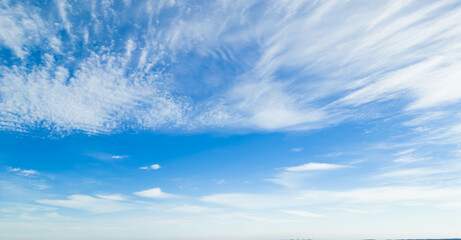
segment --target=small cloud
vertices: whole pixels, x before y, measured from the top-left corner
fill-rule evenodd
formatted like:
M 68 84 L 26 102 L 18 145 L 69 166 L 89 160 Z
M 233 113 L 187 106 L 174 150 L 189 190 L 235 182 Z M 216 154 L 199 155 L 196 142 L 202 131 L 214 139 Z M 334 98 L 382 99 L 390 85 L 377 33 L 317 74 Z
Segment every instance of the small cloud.
M 39 174 L 39 172 L 35 170 L 29 169 L 31 170 L 26 170 L 19 168 L 15 168 L 9 167 L 8 170 L 10 172 L 14 172 L 18 175 L 27 177 L 37 175 Z
M 289 172 L 300 172 L 305 171 L 324 170 L 331 170 L 343 168 L 348 167 L 345 165 L 332 164 L 324 163 L 309 163 L 301 165 L 292 167 L 287 167 L 285 170 Z
M 323 217 L 323 215 L 321 215 L 313 213 L 307 211 L 295 210 L 284 210 L 281 212 L 287 213 L 293 215 L 304 217 Z
M 161 168 L 162 167 L 158 164 L 153 164 L 149 166 L 144 166 L 139 168 L 139 169 L 144 170 L 157 170 Z
M 303 151 L 304 148 L 302 147 L 295 147 L 297 148 L 293 148 L 289 151 L 295 152 L 299 152 Z
M 150 169 L 157 170 L 161 168 L 162 167 L 158 164 L 154 164 L 150 166 Z
M 177 195 L 165 193 L 159 188 L 154 188 L 146 190 L 132 193 L 135 195 L 147 198 L 172 198 L 177 197 Z
M 115 159 L 123 159 L 129 157 L 128 155 L 114 155 L 110 158 Z

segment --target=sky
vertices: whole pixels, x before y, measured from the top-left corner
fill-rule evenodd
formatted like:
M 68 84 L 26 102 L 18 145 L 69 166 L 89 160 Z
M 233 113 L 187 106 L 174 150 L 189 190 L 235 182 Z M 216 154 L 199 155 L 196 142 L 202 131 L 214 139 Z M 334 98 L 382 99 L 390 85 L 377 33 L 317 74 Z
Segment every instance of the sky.
M 360 1 L 255 0 L 187 1 L 180 0 L 24 1 L 0 0 L 0 239 L 11 240 L 88 240 L 221 239 L 238 240 L 406 238 L 461 238 L 461 1 Z

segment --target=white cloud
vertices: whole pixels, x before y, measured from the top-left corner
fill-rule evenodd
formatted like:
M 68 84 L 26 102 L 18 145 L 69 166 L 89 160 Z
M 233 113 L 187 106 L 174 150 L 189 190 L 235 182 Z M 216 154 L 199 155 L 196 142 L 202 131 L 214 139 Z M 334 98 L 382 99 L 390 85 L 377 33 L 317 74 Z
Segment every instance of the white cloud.
M 149 166 L 144 166 L 139 168 L 139 169 L 144 170 L 157 170 L 161 168 L 162 167 L 158 164 L 153 164 Z
M 129 157 L 128 155 L 114 155 L 110 158 L 115 159 L 121 159 Z
M 322 163 L 318 163 L 310 162 L 312 163 L 307 163 L 302 165 L 291 167 L 289 167 L 285 168 L 286 171 L 291 172 L 302 172 L 307 171 L 326 170 L 333 170 L 347 167 L 349 166 L 336 164 Z
M 143 191 L 135 192 L 133 194 L 141 197 L 150 198 L 172 198 L 179 197 L 176 195 L 163 192 L 160 188 L 152 188 Z
M 150 166 L 150 169 L 157 170 L 161 168 L 162 167 L 158 164 L 154 164 Z
M 18 175 L 29 177 L 30 176 L 35 176 L 39 174 L 39 172 L 35 170 L 31 169 L 27 170 L 19 168 L 15 168 L 9 167 L 8 170 L 9 172 L 13 172 L 17 174 Z

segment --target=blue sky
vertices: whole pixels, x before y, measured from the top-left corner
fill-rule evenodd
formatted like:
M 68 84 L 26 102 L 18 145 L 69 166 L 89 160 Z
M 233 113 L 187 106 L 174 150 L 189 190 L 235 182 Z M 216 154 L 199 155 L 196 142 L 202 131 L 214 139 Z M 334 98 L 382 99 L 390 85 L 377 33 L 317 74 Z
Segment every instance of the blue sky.
M 461 4 L 457 1 L 152 1 L 135 0 L 111 1 L 16 1 L 0 0 L 0 239 L 228 239 L 278 239 L 301 238 L 333 239 L 382 238 L 437 238 L 461 236 L 461 105 Z

